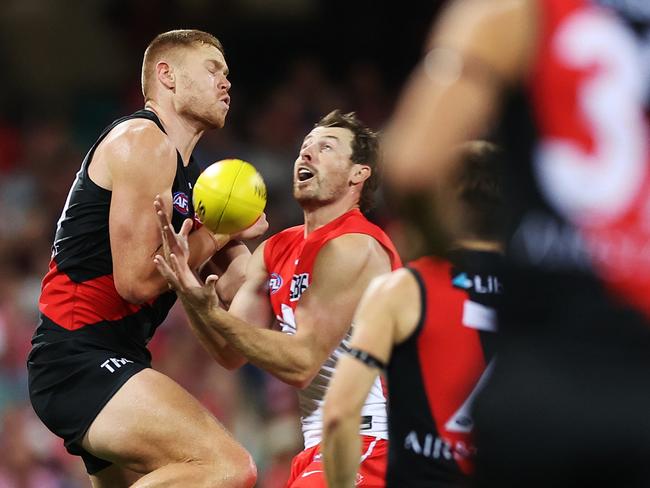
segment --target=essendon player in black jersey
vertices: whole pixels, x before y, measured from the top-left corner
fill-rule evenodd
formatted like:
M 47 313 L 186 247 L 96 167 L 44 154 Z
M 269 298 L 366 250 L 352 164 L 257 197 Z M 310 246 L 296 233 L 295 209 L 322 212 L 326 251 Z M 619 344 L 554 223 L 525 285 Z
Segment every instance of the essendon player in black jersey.
M 254 485 L 255 469 L 248 454 L 199 403 L 171 379 L 151 369 L 147 343 L 176 299 L 151 261 L 161 244 L 153 202 L 157 195 L 172 209 L 171 222 L 178 229 L 186 218 L 193 218 L 192 187 L 200 171 L 191 154 L 203 131 L 222 127 L 229 107 L 228 71 L 221 44 L 214 36 L 200 31 L 184 30 L 160 34 L 145 51 L 142 74 L 145 109 L 111 123 L 90 149 L 75 179 L 58 224 L 49 271 L 44 280 L 39 304 L 40 319 L 28 360 L 30 397 L 36 413 L 53 432 L 64 439 L 67 451 L 82 457 L 94 487 L 153 486 L 211 486 L 248 487 Z M 244 246 L 199 226 L 189 237 L 191 266 L 196 269 L 212 258 L 230 277 L 224 287 L 234 287 L 250 254 Z M 263 218 L 242 238 L 263 232 L 267 224 Z
M 460 150 L 463 162 L 458 172 L 451 174 L 435 200 L 453 210 L 452 250 L 442 259 L 431 256 L 415 260 L 402 269 L 373 280 L 355 314 L 350 356 L 340 359 L 325 405 L 324 459 L 329 485 L 333 488 L 354 486 L 358 462 L 358 428 L 361 406 L 378 372 L 386 365 L 389 405 L 389 458 L 386 482 L 388 487 L 464 486 L 473 471 L 475 448 L 472 430 L 471 406 L 476 393 L 489 373 L 494 346 L 496 303 L 503 288 L 498 274 L 501 258 L 498 239 L 501 195 L 499 172 L 499 153 L 493 144 L 475 141 L 464 144 Z
M 499 345 L 493 374 L 476 402 L 475 418 L 479 451 L 477 474 L 483 486 L 650 486 L 650 279 L 650 3 L 646 0 L 467 0 L 455 2 L 435 30 L 426 57 L 415 72 L 385 137 L 389 180 L 404 191 L 426 187 L 454 162 L 444 154 L 457 141 L 485 130 L 498 113 L 507 163 L 506 205 L 509 210 L 504 285 L 507 292 L 499 313 Z

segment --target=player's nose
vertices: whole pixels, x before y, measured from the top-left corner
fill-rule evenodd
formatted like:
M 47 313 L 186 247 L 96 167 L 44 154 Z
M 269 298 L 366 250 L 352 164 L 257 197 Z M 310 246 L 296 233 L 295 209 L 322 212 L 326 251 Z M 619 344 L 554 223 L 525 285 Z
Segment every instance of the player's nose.
M 224 75 L 219 82 L 218 87 L 221 90 L 228 92 L 231 87 L 231 83 Z
M 312 150 L 313 146 L 314 145 L 310 144 L 301 149 L 300 154 L 300 160 L 302 161 L 311 162 L 313 158 Z

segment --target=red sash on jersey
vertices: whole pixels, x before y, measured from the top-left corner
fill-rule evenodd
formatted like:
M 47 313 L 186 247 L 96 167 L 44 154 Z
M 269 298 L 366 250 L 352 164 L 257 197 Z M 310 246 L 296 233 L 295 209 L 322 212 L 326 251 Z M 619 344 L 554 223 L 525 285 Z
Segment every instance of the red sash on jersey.
M 407 264 L 409 268 L 416 270 L 422 280 L 424 288 L 425 311 L 417 337 L 417 353 L 421 370 L 423 385 L 437 432 L 447 443 L 457 464 L 463 473 L 469 474 L 473 473 L 476 449 L 474 444 L 471 424 L 465 429 L 453 428 L 453 419 L 458 416 L 467 400 L 474 391 L 487 366 L 485 355 L 481 342 L 478 329 L 464 325 L 468 295 L 466 291 L 453 286 L 451 274 L 452 266 L 450 262 L 431 257 L 424 257 Z

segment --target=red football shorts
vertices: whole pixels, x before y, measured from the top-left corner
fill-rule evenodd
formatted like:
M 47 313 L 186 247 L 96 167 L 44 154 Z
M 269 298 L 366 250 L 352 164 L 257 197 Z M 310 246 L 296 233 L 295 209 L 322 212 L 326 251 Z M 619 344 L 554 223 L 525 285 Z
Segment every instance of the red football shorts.
M 362 452 L 361 461 L 356 481 L 356 487 L 373 488 L 384 488 L 388 449 L 388 441 L 369 436 L 362 436 Z M 328 488 L 319 444 L 299 453 L 292 461 L 291 472 L 286 488 Z

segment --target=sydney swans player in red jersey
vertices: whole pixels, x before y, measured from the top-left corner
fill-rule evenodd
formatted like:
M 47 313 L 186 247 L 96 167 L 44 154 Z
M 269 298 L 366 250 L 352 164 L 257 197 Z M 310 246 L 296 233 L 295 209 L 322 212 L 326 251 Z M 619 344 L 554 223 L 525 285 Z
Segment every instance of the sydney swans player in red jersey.
M 166 216 L 178 230 L 184 220 L 193 218 L 192 189 L 200 170 L 191 153 L 204 131 L 223 127 L 230 104 L 228 70 L 221 43 L 213 35 L 193 29 L 162 33 L 152 41 L 145 52 L 141 79 L 146 108 L 115 121 L 102 133 L 85 158 L 73 184 L 57 228 L 52 259 L 39 302 L 40 320 L 28 361 L 30 398 L 37 414 L 52 431 L 64 439 L 68 452 L 81 456 L 95 488 L 132 486 L 137 487 L 177 486 L 198 487 L 208 486 L 249 487 L 255 483 L 255 468 L 249 455 L 195 398 L 169 378 L 151 369 L 151 356 L 146 345 L 176 300 L 151 260 L 162 244 L 156 215 L 150 203 L 159 194 L 166 205 Z M 188 236 L 189 266 L 195 269 L 214 256 L 228 266 L 226 288 L 237 288 L 238 267 L 245 266 L 250 254 L 243 244 L 235 244 L 217 253 L 231 237 L 214 235 L 201 227 Z M 265 231 L 263 219 L 251 233 Z
M 260 245 L 252 255 L 245 282 L 235 297 L 228 312 L 221 309 L 211 278 L 206 285 L 200 284 L 187 266 L 185 236 L 172 233 L 164 214 L 159 213 L 172 253 L 166 259 L 157 255 L 156 261 L 160 270 L 178 292 L 199 337 L 220 363 L 232 368 L 249 361 L 285 382 L 298 388 L 305 448 L 293 461 L 289 487 L 326 486 L 319 447 L 322 433 L 322 409 L 323 399 L 339 356 L 347 349 L 353 312 L 362 294 L 372 279 L 400 266 L 400 260 L 390 240 L 381 230 L 362 215 L 377 185 L 377 140 L 375 134 L 361 124 L 354 115 L 334 111 L 322 119 L 305 138 L 294 166 L 294 195 L 304 212 L 304 224 L 278 233 Z M 357 455 L 361 462 L 358 486 L 383 487 L 387 445 L 386 402 L 382 385 L 376 381 L 362 408 L 362 445 Z M 231 354 L 233 350 L 242 355 L 237 361 L 226 361 L 224 352 Z M 275 324 L 281 331 L 271 330 Z
M 466 0 L 454 2 L 435 29 L 426 57 L 414 73 L 385 136 L 388 179 L 405 192 L 433 184 L 453 161 L 447 151 L 464 138 L 475 136 L 499 117 L 502 145 L 506 153 L 506 242 L 503 304 L 499 311 L 498 357 L 490 380 L 476 402 L 475 417 L 478 448 L 477 474 L 483 486 L 648 486 L 650 482 L 650 390 L 647 383 L 650 376 L 650 162 L 650 2 L 643 0 Z

